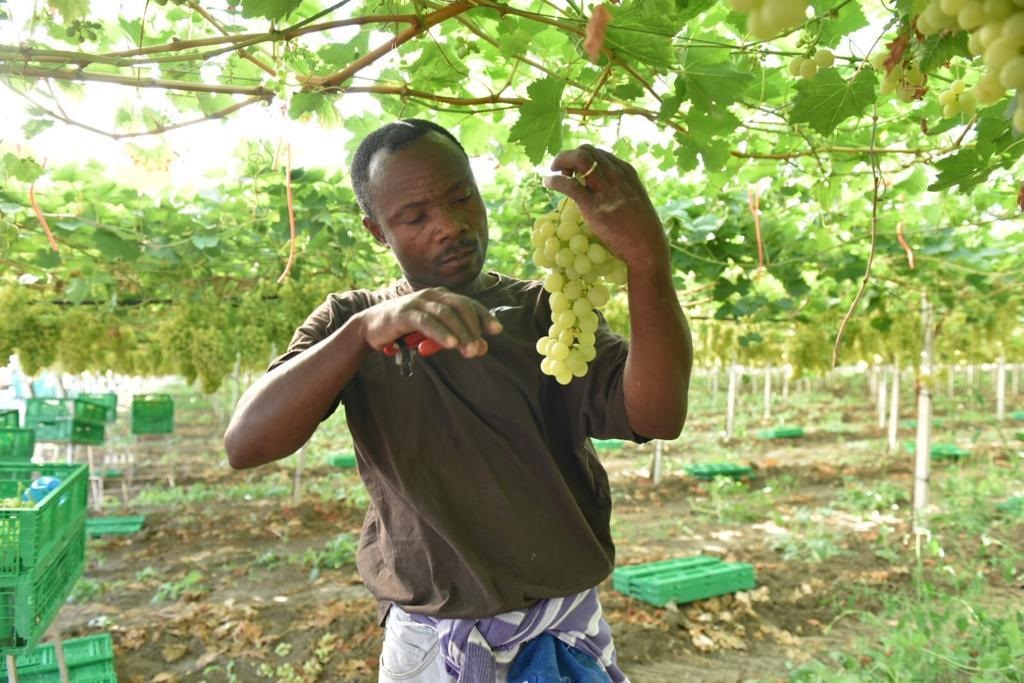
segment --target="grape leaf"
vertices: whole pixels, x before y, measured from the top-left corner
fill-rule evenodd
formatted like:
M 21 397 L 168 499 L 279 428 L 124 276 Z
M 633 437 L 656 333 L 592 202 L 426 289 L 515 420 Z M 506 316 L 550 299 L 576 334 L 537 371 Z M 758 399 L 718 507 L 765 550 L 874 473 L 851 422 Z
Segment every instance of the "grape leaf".
M 19 157 L 12 153 L 6 153 L 0 160 L 0 169 L 5 177 L 13 177 L 22 182 L 29 183 L 33 182 L 42 175 L 43 171 L 42 167 L 33 159 L 29 157 Z
M 640 63 L 662 70 L 667 70 L 673 67 L 675 63 L 672 41 L 675 35 L 683 26 L 676 9 L 676 3 L 672 0 L 635 0 L 614 10 L 614 20 L 608 25 L 605 37 L 605 46 L 614 52 L 623 54 Z
M 738 71 L 731 64 L 729 51 L 725 49 L 692 48 L 687 50 L 683 66 L 682 77 L 690 100 L 701 110 L 709 111 L 717 105 L 725 106 L 736 101 L 742 96 L 746 86 L 754 80 L 754 76 L 748 72 Z
M 531 84 L 527 89 L 529 100 L 520 107 L 520 116 L 509 132 L 509 141 L 519 142 L 524 148 L 530 161 L 535 164 L 540 163 L 546 150 L 553 154 L 559 152 L 562 142 L 562 123 L 564 112 L 560 105 L 561 97 L 565 84 L 562 80 L 548 76 Z
M 305 113 L 316 112 L 322 108 L 327 101 L 325 97 L 318 93 L 302 93 L 300 92 L 293 95 L 290 102 L 288 114 L 291 119 L 297 119 Z
M 821 135 L 830 135 L 841 122 L 851 117 L 860 115 L 876 100 L 875 87 L 877 79 L 874 70 L 865 68 L 860 70 L 851 82 L 845 81 L 840 77 L 835 69 L 827 69 L 818 73 L 814 78 L 802 80 L 796 85 L 797 92 L 790 115 L 790 124 L 807 123 Z
M 284 18 L 297 8 L 301 4 L 302 0 L 242 0 L 243 16 L 248 18 L 259 17 L 263 17 L 275 21 Z
M 113 232 L 105 229 L 97 229 L 92 238 L 96 246 L 104 257 L 111 260 L 122 259 L 129 261 L 134 261 L 140 256 L 140 246 L 135 242 L 129 241 L 122 238 Z
M 841 6 L 835 16 L 831 15 L 828 10 L 824 10 L 821 22 L 818 45 L 825 47 L 836 47 L 844 37 L 868 25 L 868 21 L 858 2 L 851 2 Z
M 964 31 L 958 31 L 951 34 L 945 32 L 927 37 L 924 42 L 920 44 L 918 55 L 920 62 L 920 67 L 923 72 L 928 73 L 950 61 L 951 57 L 958 56 L 973 59 L 968 49 L 968 34 Z
M 89 295 L 89 284 L 79 277 L 73 277 L 64 290 L 64 295 L 68 301 L 76 305 L 80 304 Z
M 49 0 L 49 5 L 61 14 L 65 24 L 70 24 L 76 20 L 85 17 L 89 11 L 89 0 Z

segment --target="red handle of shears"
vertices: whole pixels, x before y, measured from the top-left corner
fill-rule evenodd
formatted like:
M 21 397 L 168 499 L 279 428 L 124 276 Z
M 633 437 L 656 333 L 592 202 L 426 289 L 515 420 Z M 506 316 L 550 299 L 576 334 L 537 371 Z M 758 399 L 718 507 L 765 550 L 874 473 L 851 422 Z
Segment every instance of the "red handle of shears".
M 403 336 L 402 339 L 404 343 L 409 349 L 414 350 L 422 357 L 427 357 L 437 353 L 445 349 L 442 345 L 430 338 L 417 331 Z M 399 352 L 397 342 L 391 342 L 382 349 L 383 353 L 388 356 L 396 356 Z

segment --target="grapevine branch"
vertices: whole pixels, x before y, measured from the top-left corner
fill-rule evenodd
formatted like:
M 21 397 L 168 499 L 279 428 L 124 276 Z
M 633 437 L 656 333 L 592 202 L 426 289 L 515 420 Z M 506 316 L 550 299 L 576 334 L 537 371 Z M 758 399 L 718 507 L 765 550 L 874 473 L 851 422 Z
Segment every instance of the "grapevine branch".
M 104 82 L 139 87 L 194 92 L 248 95 L 254 97 L 273 98 L 274 92 L 259 86 L 251 87 L 156 79 L 89 72 L 82 70 L 45 69 L 25 66 L 21 67 L 0 63 L 0 74 L 6 74 L 28 78 L 55 78 L 59 80 Z
M 756 188 L 751 188 L 748 192 L 748 204 L 754 220 L 756 239 L 758 252 L 759 264 L 757 274 L 759 277 L 765 270 L 765 254 L 760 220 L 759 199 L 759 194 Z
M 189 0 L 188 6 L 209 22 L 213 26 L 224 35 L 229 35 L 227 29 L 195 0 Z M 267 73 L 272 77 L 276 77 L 277 73 L 275 69 L 256 57 L 246 50 L 240 48 L 239 53 L 243 58 L 252 63 Z
M 286 159 L 286 192 L 288 213 L 290 234 L 290 244 L 289 255 L 284 272 L 277 278 L 277 283 L 280 284 L 288 277 L 294 263 L 296 250 L 296 229 L 292 187 L 291 164 L 291 149 L 290 144 L 287 146 Z
M 901 221 L 897 223 L 897 238 L 899 243 L 906 253 L 910 269 L 913 270 L 915 265 L 914 253 L 905 238 L 903 230 L 903 222 Z
M 75 120 L 64 114 L 52 111 L 34 102 L 31 103 L 45 114 L 64 123 L 116 140 L 140 137 L 165 133 L 170 131 L 205 122 L 220 119 L 254 103 L 266 100 L 268 98 L 256 96 L 242 101 L 207 115 L 197 118 L 172 124 L 167 124 L 143 131 L 124 133 L 119 133 L 103 130 Z
M 843 319 L 838 330 L 832 356 L 832 368 L 837 367 L 840 347 L 847 326 L 861 300 L 868 284 L 876 251 L 877 235 L 878 208 L 880 201 L 880 188 L 882 181 L 878 157 L 872 154 L 871 159 L 873 183 L 872 206 L 872 212 L 870 222 L 870 246 L 865 273 L 853 301 Z M 876 140 L 877 130 L 877 104 L 873 109 L 872 122 L 871 147 L 873 147 Z
M 28 198 L 35 214 L 41 225 L 44 231 L 53 251 L 58 253 L 58 245 L 45 217 L 35 197 L 35 181 L 34 179 L 29 188 L 28 194 Z
M 427 31 L 433 26 L 467 11 L 475 6 L 475 2 L 471 0 L 459 0 L 436 11 L 419 20 L 417 24 L 397 35 L 390 41 L 371 51 L 342 70 L 326 76 L 320 77 L 313 76 L 303 79 L 305 88 L 327 88 L 334 87 L 351 79 L 353 75 L 403 44 Z

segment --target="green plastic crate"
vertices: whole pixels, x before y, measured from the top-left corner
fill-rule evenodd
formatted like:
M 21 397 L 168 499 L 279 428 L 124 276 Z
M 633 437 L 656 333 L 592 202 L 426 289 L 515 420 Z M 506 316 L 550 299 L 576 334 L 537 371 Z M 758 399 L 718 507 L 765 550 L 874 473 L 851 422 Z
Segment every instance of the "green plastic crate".
M 727 563 L 718 558 L 703 556 L 691 557 L 617 568 L 613 573 L 613 587 L 618 591 L 662 608 L 670 602 L 681 604 L 754 588 L 756 584 L 753 565 L 745 563 Z
M 938 443 L 931 446 L 930 454 L 932 458 L 943 459 L 957 459 L 969 456 L 970 452 L 954 444 L 944 443 Z
M 11 429 L 0 429 L 0 461 L 7 462 L 16 462 L 27 463 L 33 457 L 35 442 L 35 431 L 31 429 L 23 429 L 13 428 Z
M 799 438 L 805 435 L 803 427 L 784 426 L 768 429 L 760 430 L 757 437 L 764 439 Z
M 1013 516 L 1024 516 L 1024 496 L 1015 496 L 996 504 L 996 509 L 1000 512 Z
M 103 426 L 106 416 L 106 408 L 101 404 L 85 398 L 64 399 L 52 398 L 33 398 L 27 400 L 25 426 L 31 426 L 37 423 L 50 423 L 70 418 L 79 423 Z
M 78 397 L 103 406 L 104 410 L 104 421 L 108 424 L 116 422 L 117 400 L 117 394 L 112 392 L 106 393 L 87 393 L 79 394 Z
M 0 429 L 16 429 L 20 426 L 19 419 L 19 412 L 16 410 L 3 409 L 5 410 L 0 410 Z
M 55 419 L 51 421 L 41 421 L 34 423 L 36 441 L 41 442 L 67 443 L 89 445 L 101 445 L 105 439 L 105 426 L 102 422 L 98 424 L 81 422 L 69 417 Z
M 1024 441 L 1024 432 L 1018 432 L 1016 435 L 1017 440 Z
M 908 419 L 899 421 L 899 427 L 902 429 L 916 429 L 918 424 L 916 419 Z M 933 417 L 931 421 L 932 426 L 943 426 L 944 422 L 943 418 L 935 418 Z
M 28 398 L 26 402 L 25 424 L 30 425 L 36 422 L 49 422 L 61 418 L 72 417 L 70 409 L 65 399 L 53 398 Z
M 724 476 L 738 478 L 751 474 L 754 469 L 750 466 L 745 466 L 728 463 L 703 463 L 683 466 L 686 473 L 697 478 L 705 480 L 710 480 L 720 476 Z
M 954 444 L 946 443 L 934 443 L 930 449 L 930 457 L 938 459 L 958 459 L 971 455 L 968 451 Z M 903 441 L 904 450 L 912 455 L 916 452 L 916 442 L 912 440 Z
M 13 498 L 30 485 L 35 476 L 54 476 L 61 479 L 61 484 L 33 507 L 11 508 L 0 508 L 0 578 L 21 577 L 33 568 L 46 567 L 84 523 L 87 508 L 88 490 L 88 466 L 84 464 L 70 465 L 41 465 L 0 463 L 0 498 Z
M 592 440 L 596 450 L 603 451 L 617 450 L 622 449 L 625 445 L 625 441 L 620 439 L 594 439 Z
M 0 654 L 19 654 L 29 651 L 39 643 L 84 570 L 86 538 L 84 520 L 82 516 L 73 535 L 50 564 L 37 566 L 26 575 L 16 578 L 0 578 Z
M 1019 421 L 1024 421 L 1024 410 L 1019 411 L 1014 411 L 1009 414 L 1009 419 Z
M 105 535 L 130 535 L 140 531 L 145 521 L 145 515 L 132 515 L 128 516 L 117 516 L 91 517 L 86 519 L 86 530 L 89 536 L 94 537 Z
M 69 678 L 72 683 L 117 683 L 117 678 L 114 666 L 113 642 L 109 633 L 103 633 L 64 641 L 62 645 Z M 18 675 L 20 683 L 58 683 L 60 679 L 54 646 L 48 643 L 39 646 L 32 652 L 20 655 L 16 658 Z
M 347 469 L 356 467 L 356 457 L 353 453 L 347 452 L 342 452 L 330 456 L 328 462 L 330 466 Z
M 173 419 L 174 407 L 172 398 L 165 394 L 134 395 L 132 405 L 132 434 L 168 434 L 173 432 Z

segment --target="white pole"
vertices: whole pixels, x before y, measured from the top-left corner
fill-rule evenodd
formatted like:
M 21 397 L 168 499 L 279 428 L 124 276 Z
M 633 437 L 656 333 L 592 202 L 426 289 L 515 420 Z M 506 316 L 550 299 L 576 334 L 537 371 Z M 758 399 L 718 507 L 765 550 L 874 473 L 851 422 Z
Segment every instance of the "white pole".
M 655 441 L 655 447 L 651 470 L 651 477 L 653 485 L 657 485 L 661 483 L 662 473 L 663 449 L 663 443 L 660 439 Z
M 915 473 L 913 499 L 914 523 L 915 530 L 923 529 L 925 523 L 924 515 L 927 504 L 930 473 L 930 459 L 931 399 L 932 347 L 933 343 L 932 326 L 932 307 L 925 295 L 922 299 L 923 345 L 917 391 L 917 433 L 915 459 Z
M 900 371 L 898 358 L 894 358 L 894 362 L 892 368 L 892 376 L 891 395 L 889 405 L 889 418 L 888 433 L 887 452 L 894 453 L 898 450 L 898 431 L 899 409 L 900 379 Z
M 1006 417 L 1006 373 L 1005 358 L 1000 356 L 996 366 L 997 370 L 996 389 L 996 417 L 999 422 L 1005 421 Z
M 883 364 L 877 383 L 877 405 L 878 427 L 883 430 L 886 426 L 886 411 L 887 383 L 886 368 Z
M 298 506 L 300 502 L 302 493 L 302 475 L 304 460 L 305 444 L 298 451 L 293 483 L 292 506 Z
M 873 364 L 868 375 L 868 396 L 870 397 L 876 394 L 879 381 L 879 365 Z
M 791 368 L 788 364 L 782 367 L 782 379 L 783 383 L 782 390 L 782 397 L 784 402 L 788 402 L 789 394 L 789 384 Z
M 1019 395 L 1019 390 L 1021 367 L 1021 363 L 1012 364 L 1013 366 L 1011 389 L 1012 394 L 1015 396 Z
M 771 416 L 771 381 L 772 367 L 767 365 L 764 369 L 764 407 L 763 420 L 769 420 Z
M 711 371 L 711 387 L 712 401 L 713 405 L 717 405 L 717 396 L 719 392 L 719 367 L 716 362 Z
M 730 363 L 727 402 L 726 431 L 726 440 L 729 441 L 733 438 L 735 417 L 735 413 L 737 389 L 737 378 L 739 371 L 736 365 L 735 361 Z

